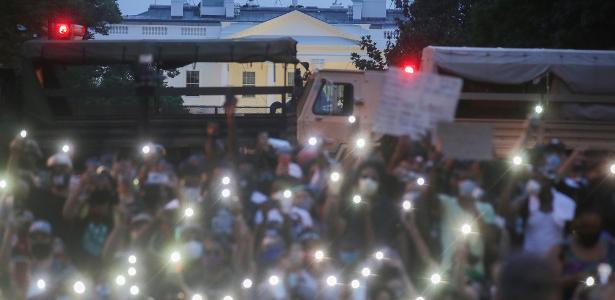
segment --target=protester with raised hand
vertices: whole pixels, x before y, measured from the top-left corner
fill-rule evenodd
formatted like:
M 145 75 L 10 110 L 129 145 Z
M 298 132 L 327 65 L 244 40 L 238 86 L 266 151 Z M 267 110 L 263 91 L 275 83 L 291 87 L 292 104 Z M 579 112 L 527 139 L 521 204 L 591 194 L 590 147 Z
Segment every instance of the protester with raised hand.
M 561 274 L 561 279 L 564 290 L 565 299 L 571 299 L 574 290 L 578 285 L 586 284 L 588 278 L 591 277 L 598 281 L 599 277 L 599 269 L 601 264 L 606 264 L 610 266 L 615 266 L 615 244 L 610 239 L 602 238 L 603 230 L 601 212 L 595 207 L 579 207 L 576 212 L 572 225 L 572 234 L 570 238 L 562 243 L 557 245 L 550 250 L 549 255 L 557 264 Z

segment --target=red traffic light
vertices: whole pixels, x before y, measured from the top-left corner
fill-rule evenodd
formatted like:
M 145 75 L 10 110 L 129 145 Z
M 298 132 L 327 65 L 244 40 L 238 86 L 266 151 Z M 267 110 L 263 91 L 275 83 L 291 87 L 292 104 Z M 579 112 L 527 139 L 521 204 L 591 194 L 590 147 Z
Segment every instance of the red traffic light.
M 413 74 L 415 71 L 414 67 L 409 65 L 404 67 L 404 72 L 411 74 Z

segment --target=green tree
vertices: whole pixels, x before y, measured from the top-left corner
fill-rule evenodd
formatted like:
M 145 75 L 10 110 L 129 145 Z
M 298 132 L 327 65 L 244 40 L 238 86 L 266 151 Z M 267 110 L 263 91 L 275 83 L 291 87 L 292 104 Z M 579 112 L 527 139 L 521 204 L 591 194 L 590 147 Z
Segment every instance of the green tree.
M 355 52 L 351 53 L 351 60 L 356 67 L 360 70 L 384 70 L 386 66 L 385 56 L 383 52 L 377 48 L 376 43 L 372 40 L 370 34 L 361 38 L 360 45 L 360 49 L 366 51 L 367 57 L 366 58 Z
M 556 48 L 587 49 L 615 49 L 615 17 L 615 1 L 591 0 L 496 0 L 494 1 L 483 1 L 483 4 L 473 12 L 471 29 L 468 35 L 472 37 L 472 44 L 480 46 Z
M 46 31 L 49 19 L 61 17 L 87 26 L 90 31 L 106 34 L 106 23 L 121 23 L 121 15 L 116 0 L 55 0 L 51 1 L 33 0 L 7 0 L 2 2 L 0 9 L 2 13 L 0 20 L 0 66 L 11 67 L 18 65 L 20 56 L 21 44 L 26 40 L 43 37 L 47 35 Z
M 387 65 L 402 65 L 408 63 L 418 65 L 420 61 L 420 56 L 423 48 L 429 45 L 463 45 L 467 39 L 466 33 L 468 26 L 468 21 L 472 7 L 480 0 L 416 0 L 411 3 L 406 0 L 396 0 L 396 6 L 402 10 L 405 18 L 397 20 L 398 24 L 394 37 L 390 37 L 385 50 L 381 51 L 374 47 L 370 39 L 362 38 L 360 43 L 361 49 L 367 51 L 367 57 L 360 60 L 357 53 L 353 53 L 351 58 L 356 67 L 360 69 L 369 69 L 373 66 L 380 67 L 382 61 L 382 69 Z M 383 56 L 382 60 L 377 59 Z
M 64 87 L 106 89 L 119 89 L 135 90 L 135 68 L 130 65 L 76 65 L 74 66 L 59 66 L 54 69 L 55 77 L 60 80 L 59 84 Z M 71 107 L 97 108 L 101 108 L 106 111 L 110 109 L 112 112 L 114 107 L 124 107 L 132 105 L 137 105 L 137 97 L 121 97 L 90 96 L 88 97 L 67 97 Z M 159 105 L 160 112 L 173 113 L 188 112 L 183 105 L 183 99 L 179 96 L 160 96 L 157 102 Z M 165 73 L 167 77 L 174 77 L 180 72 L 176 69 L 169 70 L 158 70 L 158 75 L 161 79 Z M 161 80 L 157 83 L 159 87 L 168 87 L 167 83 Z

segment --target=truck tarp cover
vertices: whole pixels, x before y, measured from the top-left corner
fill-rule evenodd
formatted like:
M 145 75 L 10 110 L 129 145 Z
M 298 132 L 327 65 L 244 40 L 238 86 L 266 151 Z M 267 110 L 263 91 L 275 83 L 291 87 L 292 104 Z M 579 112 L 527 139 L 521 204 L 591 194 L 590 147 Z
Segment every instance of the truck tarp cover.
M 470 80 L 500 84 L 520 84 L 529 82 L 548 73 L 555 75 L 565 83 L 574 93 L 593 94 L 615 94 L 615 51 L 571 50 L 543 49 L 472 48 L 460 47 L 430 47 L 424 48 L 422 56 L 422 70 L 428 72 L 436 72 L 437 68 Z
M 33 61 L 49 62 L 67 64 L 115 64 L 136 62 L 141 54 L 151 53 L 158 64 L 170 67 L 179 67 L 195 62 L 236 62 L 240 63 L 269 61 L 276 63 L 296 63 L 296 41 L 291 38 L 272 38 L 268 39 L 237 39 L 203 40 L 196 41 L 190 40 L 100 40 L 64 41 L 35 40 L 24 43 L 24 56 Z

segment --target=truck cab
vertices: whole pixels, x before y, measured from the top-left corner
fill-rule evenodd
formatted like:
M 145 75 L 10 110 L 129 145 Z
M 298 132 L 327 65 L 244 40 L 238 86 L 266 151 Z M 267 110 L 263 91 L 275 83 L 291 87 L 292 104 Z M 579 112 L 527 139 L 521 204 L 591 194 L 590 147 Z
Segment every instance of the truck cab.
M 369 73 L 358 71 L 334 70 L 322 70 L 313 74 L 306 84 L 303 95 L 299 100 L 297 115 L 297 139 L 299 143 L 306 143 L 310 137 L 316 137 L 327 147 L 334 150 L 351 142 L 356 135 L 369 133 L 372 125 L 371 114 L 376 108 L 380 95 L 378 94 L 379 90 L 369 89 L 379 85 L 369 80 L 377 80 L 377 78 L 371 78 Z M 349 121 L 349 117 L 355 119 Z

